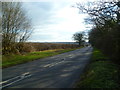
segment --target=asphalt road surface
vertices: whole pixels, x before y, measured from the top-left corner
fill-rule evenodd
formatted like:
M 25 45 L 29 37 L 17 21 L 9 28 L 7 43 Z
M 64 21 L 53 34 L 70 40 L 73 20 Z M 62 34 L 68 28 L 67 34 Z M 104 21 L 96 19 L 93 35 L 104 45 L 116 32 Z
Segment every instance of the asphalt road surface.
M 37 60 L 23 64 L 3 69 L 2 73 L 2 77 L 3 81 L 1 82 L 0 83 L 0 84 L 4 85 L 1 87 L 6 88 L 72 88 L 75 83 L 80 77 L 80 76 L 84 69 L 87 64 L 89 63 L 92 52 L 92 47 L 86 47 L 84 48 L 83 48 L 72 51 L 65 53 L 50 57 L 42 59 Z

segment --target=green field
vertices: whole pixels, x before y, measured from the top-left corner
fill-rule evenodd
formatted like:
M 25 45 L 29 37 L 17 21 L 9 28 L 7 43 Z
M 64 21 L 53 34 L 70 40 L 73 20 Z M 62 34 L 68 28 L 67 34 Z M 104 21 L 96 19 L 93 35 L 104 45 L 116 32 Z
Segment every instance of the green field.
M 98 50 L 96 49 L 94 49 L 92 58 L 91 62 L 86 69 L 87 69 L 85 73 L 82 76 L 80 82 L 77 83 L 77 87 L 80 88 L 120 88 L 119 81 L 119 69 L 117 65 L 112 62 Z
M 35 52 L 28 53 L 24 55 L 12 55 L 2 56 L 2 68 L 4 68 L 12 66 L 19 64 L 20 64 L 31 61 L 38 59 L 39 59 L 51 56 L 63 53 L 68 52 L 76 49 L 57 49 L 55 50 L 47 50 L 43 51 Z

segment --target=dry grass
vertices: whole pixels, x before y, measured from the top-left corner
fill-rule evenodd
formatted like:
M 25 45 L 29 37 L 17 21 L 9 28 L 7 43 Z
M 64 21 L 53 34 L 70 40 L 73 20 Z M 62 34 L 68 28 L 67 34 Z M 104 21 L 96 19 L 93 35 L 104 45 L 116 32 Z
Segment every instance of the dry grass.
M 27 52 L 40 51 L 48 50 L 59 49 L 70 49 L 77 48 L 80 46 L 73 44 L 60 44 L 46 43 L 24 43 L 23 45 L 22 43 L 22 48 L 21 53 L 24 54 L 25 52 L 29 53 Z

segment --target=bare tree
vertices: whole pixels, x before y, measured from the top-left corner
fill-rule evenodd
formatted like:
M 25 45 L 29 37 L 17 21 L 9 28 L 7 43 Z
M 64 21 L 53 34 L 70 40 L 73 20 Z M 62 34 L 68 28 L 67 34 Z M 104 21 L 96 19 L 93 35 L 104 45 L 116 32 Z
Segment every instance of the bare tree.
M 20 2 L 2 2 L 2 36 L 3 50 L 3 54 L 9 53 L 13 51 L 13 49 L 16 49 L 16 44 L 18 44 L 20 42 L 25 42 L 29 37 L 32 31 L 31 21 L 30 20 L 27 16 L 26 13 L 22 7 L 22 3 Z
M 79 3 L 77 3 L 77 8 L 81 11 L 88 14 L 91 17 L 88 19 L 86 19 L 94 24 L 94 26 L 91 30 L 89 34 L 89 39 L 93 46 L 94 46 L 100 49 L 106 54 L 110 56 L 115 62 L 120 63 L 120 55 L 119 57 L 120 51 L 120 45 L 119 47 L 120 43 L 120 1 L 118 0 L 115 0 L 111 1 L 105 1 L 89 2 L 89 3 L 84 5 Z
M 83 40 L 83 33 L 79 32 L 74 34 L 73 33 L 73 38 L 79 45 L 80 46 L 82 44 Z
M 107 2 L 100 0 L 102 1 L 93 2 L 89 2 L 86 4 L 77 3 L 77 7 L 81 12 L 86 13 L 90 15 L 89 19 L 90 21 L 91 23 L 91 21 L 94 22 L 95 25 L 100 25 L 98 24 L 103 25 L 109 20 L 117 21 L 115 20 L 117 20 L 116 15 L 118 16 L 118 9 L 119 9 L 117 0 L 115 1 L 117 2 L 112 1 L 114 2 L 110 1 L 112 2 Z

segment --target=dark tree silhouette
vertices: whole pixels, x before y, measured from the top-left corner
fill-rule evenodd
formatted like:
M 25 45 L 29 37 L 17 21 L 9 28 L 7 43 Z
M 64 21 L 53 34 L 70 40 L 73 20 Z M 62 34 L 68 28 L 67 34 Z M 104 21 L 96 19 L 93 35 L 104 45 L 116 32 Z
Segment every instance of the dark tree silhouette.
M 77 3 L 77 8 L 79 8 L 79 10 L 85 13 L 89 14 L 90 18 L 86 20 L 88 20 L 88 21 L 93 23 L 94 25 L 94 26 L 91 30 L 89 34 L 89 40 L 91 44 L 95 47 L 99 48 L 100 49 L 106 54 L 110 57 L 111 57 L 112 60 L 118 63 L 120 63 L 120 55 L 119 57 L 120 53 L 120 1 L 119 1 L 115 0 L 117 1 L 106 2 L 102 1 L 92 2 L 88 4 L 84 5 L 79 3 Z
M 83 33 L 79 32 L 74 34 L 73 33 L 73 38 L 79 45 L 80 47 L 83 41 Z

